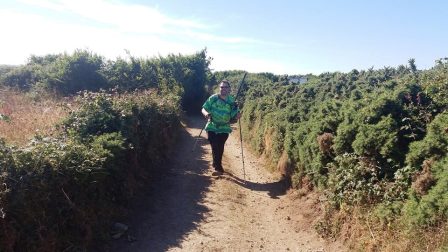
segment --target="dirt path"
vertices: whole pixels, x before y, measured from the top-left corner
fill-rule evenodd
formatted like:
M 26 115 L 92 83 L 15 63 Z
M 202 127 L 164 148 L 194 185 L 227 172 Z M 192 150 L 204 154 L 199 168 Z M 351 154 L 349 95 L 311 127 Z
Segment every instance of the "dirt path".
M 173 158 L 165 172 L 154 180 L 151 185 L 153 193 L 148 194 L 139 201 L 133 218 L 125 223 L 130 226 L 128 234 L 110 244 L 109 251 L 279 251 L 346 251 L 340 243 L 328 243 L 318 237 L 312 227 L 320 211 L 319 202 L 315 194 L 299 198 L 293 191 L 288 191 L 283 182 L 274 174 L 268 173 L 263 167 L 263 162 L 249 153 L 245 147 L 244 152 L 245 168 L 245 180 L 244 178 L 238 129 L 234 131 L 226 144 L 223 164 L 226 174 L 220 177 L 211 176 L 210 159 L 210 148 L 204 134 L 193 152 L 194 142 L 204 122 L 201 118 L 189 118 Z M 136 238 L 132 243 L 126 238 Z

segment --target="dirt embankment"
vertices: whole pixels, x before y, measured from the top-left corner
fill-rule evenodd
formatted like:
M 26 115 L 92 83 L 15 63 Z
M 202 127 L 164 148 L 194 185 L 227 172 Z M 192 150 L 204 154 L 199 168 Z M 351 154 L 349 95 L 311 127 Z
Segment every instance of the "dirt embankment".
M 299 198 L 295 192 L 288 189 L 278 175 L 267 172 L 264 168 L 263 161 L 250 154 L 246 147 L 244 151 L 245 170 L 243 171 L 239 133 L 236 129 L 226 143 L 223 166 L 227 173 L 220 177 L 212 176 L 210 148 L 204 134 L 194 150 L 195 141 L 204 122 L 202 118 L 188 118 L 188 120 L 172 159 L 162 174 L 158 175 L 150 186 L 150 192 L 139 200 L 135 206 L 134 216 L 125 223 L 129 226 L 128 232 L 119 239 L 110 243 L 107 247 L 109 251 L 280 251 L 347 251 L 344 246 L 336 242 L 327 242 L 317 236 L 312 226 L 321 214 L 320 202 L 317 196 L 313 194 Z

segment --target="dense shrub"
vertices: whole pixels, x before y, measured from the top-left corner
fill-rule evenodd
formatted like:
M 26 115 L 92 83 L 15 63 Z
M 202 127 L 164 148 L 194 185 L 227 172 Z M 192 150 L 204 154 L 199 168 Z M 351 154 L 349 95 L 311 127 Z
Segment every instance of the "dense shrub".
M 31 66 L 26 66 L 24 67 L 19 67 L 5 73 L 0 76 L 0 84 L 15 88 L 22 90 L 29 90 L 34 84 L 40 80 L 40 77 L 36 73 Z
M 0 230 L 0 251 L 81 251 L 92 248 L 95 241 L 106 239 L 111 222 L 123 216 L 128 202 L 157 170 L 168 156 L 177 136 L 182 104 L 187 111 L 198 111 L 205 96 L 205 89 L 209 76 L 209 61 L 204 50 L 191 56 L 173 55 L 151 59 L 138 59 L 131 56 L 129 60 L 121 59 L 105 62 L 101 56 L 85 50 L 78 50 L 71 54 L 32 56 L 27 64 L 4 72 L 1 77 L 2 84 L 25 90 L 37 90 L 72 96 L 81 91 L 77 97 L 74 109 L 60 126 L 63 132 L 52 137 L 38 136 L 27 147 L 13 147 L 0 140 Z M 114 86 L 114 91 L 100 91 Z M 9 119 L 0 114 L 2 120 Z
M 209 65 L 211 60 L 205 49 L 191 55 L 175 55 L 171 54 L 165 57 L 156 57 L 147 59 L 134 57 L 128 53 L 128 59 L 121 58 L 105 61 L 103 57 L 87 50 L 76 50 L 71 54 L 63 54 L 40 56 L 31 56 L 27 64 L 13 69 L 0 76 L 0 83 L 23 90 L 45 90 L 61 95 L 74 95 L 80 91 L 92 91 L 107 90 L 113 88 L 120 92 L 157 88 L 181 97 L 181 105 L 185 111 L 190 112 L 200 111 L 201 106 L 206 97 L 206 87 L 209 81 L 210 72 Z
M 1 211 L 0 226 L 3 233 L 0 237 L 0 247 L 2 251 L 62 251 L 66 249 L 82 250 L 93 247 L 95 241 L 106 239 L 108 230 L 113 220 L 124 215 L 127 203 L 151 174 L 157 171 L 155 164 L 159 164 L 167 157 L 168 152 L 174 141 L 179 124 L 179 99 L 161 98 L 154 92 L 114 95 L 103 93 L 85 93 L 78 99 L 80 104 L 77 110 L 73 111 L 63 125 L 66 133 L 56 138 L 39 137 L 24 148 L 9 147 L 0 141 L 0 195 Z
M 9 72 L 10 72 L 16 68 L 17 68 L 17 66 L 11 65 L 4 65 L 0 64 L 0 77 L 8 73 Z
M 108 87 L 105 77 L 100 72 L 104 64 L 104 58 L 89 51 L 81 50 L 76 50 L 72 55 L 64 54 L 59 57 L 50 65 L 45 77 L 44 81 L 50 90 L 52 90 L 63 95 L 68 95 L 73 94 L 79 91 L 85 90 L 98 91 L 100 88 L 107 89 Z
M 442 222 L 448 220 L 448 132 L 448 113 L 445 112 L 438 115 L 429 126 L 428 133 L 423 140 L 411 144 L 410 150 L 407 156 L 407 161 L 410 166 L 417 171 L 411 191 L 410 198 L 405 207 L 406 220 L 413 225 L 438 225 Z
M 447 171 L 448 163 L 448 157 L 443 158 L 443 159 L 432 164 L 429 171 L 433 178 L 433 183 L 430 184 L 429 188 L 425 188 L 425 194 L 421 195 L 416 189 L 414 189 L 405 205 L 405 215 L 404 220 L 414 228 L 424 226 L 439 226 L 448 220 L 448 169 Z
M 256 152 L 271 158 L 271 166 L 281 168 L 290 167 L 293 185 L 299 187 L 311 183 L 317 188 L 325 192 L 333 213 L 328 215 L 325 223 L 332 223 L 331 216 L 340 211 L 358 207 L 364 209 L 388 225 L 403 226 L 398 221 L 399 217 L 412 226 L 441 227 L 447 222 L 446 207 L 446 156 L 448 152 L 447 129 L 448 122 L 446 118 L 448 71 L 446 59 L 441 59 L 433 69 L 422 71 L 417 69 L 413 60 L 409 60 L 409 66 L 387 67 L 382 69 L 354 70 L 349 73 L 324 73 L 317 76 L 307 75 L 308 83 L 296 85 L 288 83 L 287 76 L 267 77 L 263 74 L 249 75 L 248 89 L 245 93 L 242 118 L 244 137 Z M 223 72 L 220 76 L 237 79 L 238 72 Z M 332 227 L 320 226 L 322 231 Z
M 435 103 L 440 110 L 444 110 L 448 109 L 448 58 L 444 58 L 437 61 L 436 66 L 432 69 L 422 74 L 421 75 L 422 86 L 427 94 Z
M 406 157 L 406 162 L 412 167 L 419 169 L 423 165 L 423 161 L 432 158 L 438 159 L 442 158 L 447 154 L 448 150 L 448 111 L 446 111 L 438 115 L 428 126 L 427 134 L 423 140 L 411 143 L 409 151 Z
M 385 192 L 385 186 L 380 180 L 380 168 L 376 162 L 361 157 L 354 154 L 349 154 L 347 153 L 335 158 L 335 162 L 329 163 L 329 182 L 328 187 L 330 192 L 329 199 L 338 205 L 345 203 L 346 204 L 352 205 L 373 204 L 382 200 Z
M 1 221 L 2 230 L 9 230 L 1 239 L 1 246 L 5 251 L 32 250 L 42 249 L 54 251 L 64 249 L 70 246 L 70 242 L 76 244 L 89 246 L 94 237 L 100 237 L 102 227 L 106 226 L 109 219 L 117 214 L 113 202 L 114 195 L 112 175 L 107 162 L 116 154 L 112 150 L 102 147 L 91 147 L 71 141 L 66 141 L 62 139 L 37 139 L 26 149 L 10 150 L 14 161 L 6 166 L 2 166 L 2 172 L 7 190 L 2 197 L 2 210 L 5 216 Z M 123 144 L 123 139 L 118 138 L 116 143 L 120 149 Z

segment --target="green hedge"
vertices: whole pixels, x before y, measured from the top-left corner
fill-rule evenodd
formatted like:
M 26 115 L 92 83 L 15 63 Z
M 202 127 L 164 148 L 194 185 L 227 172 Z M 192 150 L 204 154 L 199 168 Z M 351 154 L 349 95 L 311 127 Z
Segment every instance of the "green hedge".
M 62 251 L 66 249 L 77 250 L 92 248 L 94 242 L 106 238 L 111 222 L 124 215 L 128 201 L 135 195 L 147 178 L 161 167 L 157 165 L 167 158 L 176 137 L 176 133 L 179 126 L 179 99 L 161 98 L 154 92 L 127 94 L 118 96 L 104 93 L 86 93 L 81 96 L 79 109 L 72 112 L 63 125 L 65 134 L 55 138 L 37 138 L 28 146 L 21 148 L 7 146 L 4 142 L 0 142 L 0 201 L 1 207 L 0 230 L 0 251 Z
M 61 54 L 38 56 L 31 56 L 26 64 L 7 71 L 0 70 L 0 85 L 14 87 L 23 90 L 37 92 L 50 92 L 64 96 L 70 96 L 82 91 L 93 91 L 108 90 L 114 88 L 121 92 L 126 91 L 142 90 L 150 88 L 156 88 L 170 92 L 181 97 L 181 107 L 188 112 L 199 112 L 203 101 L 206 97 L 206 87 L 209 81 L 210 70 L 209 65 L 211 60 L 205 49 L 191 55 L 177 55 L 171 54 L 165 57 L 137 58 L 130 55 L 126 58 L 120 58 L 106 61 L 104 57 L 87 50 L 78 50 L 70 54 L 66 53 Z
M 325 192 L 330 202 L 337 208 L 341 205 L 357 206 L 394 205 L 398 202 L 403 203 L 415 202 L 408 208 L 413 209 L 416 203 L 429 196 L 412 194 L 412 187 L 416 186 L 418 177 L 425 177 L 422 164 L 426 161 L 442 159 L 448 152 L 446 140 L 447 130 L 445 115 L 448 108 L 447 104 L 448 62 L 445 58 L 431 69 L 423 71 L 417 70 L 412 66 L 387 67 L 377 70 L 354 70 L 348 73 L 324 73 L 318 76 L 307 75 L 308 82 L 304 84 L 289 84 L 286 76 L 267 77 L 263 74 L 252 74 L 248 76 L 248 89 L 245 93 L 244 105 L 242 118 L 244 137 L 255 151 L 270 158 L 271 166 L 281 169 L 290 169 L 293 185 L 300 187 L 303 181 L 311 181 L 314 186 Z M 446 175 L 435 175 L 436 171 L 432 171 L 433 182 L 429 184 L 425 193 L 431 194 L 432 188 L 439 193 L 444 192 L 438 181 L 444 181 Z M 434 161 L 433 169 L 440 169 L 442 161 Z M 439 221 L 446 221 L 446 215 L 437 214 Z M 425 217 L 430 219 L 436 216 L 435 211 Z M 390 212 L 399 216 L 404 214 L 395 210 Z M 437 210 L 444 212 L 443 203 L 437 202 L 442 210 Z M 230 75 L 226 71 L 221 75 Z M 239 74 L 233 73 L 234 78 Z

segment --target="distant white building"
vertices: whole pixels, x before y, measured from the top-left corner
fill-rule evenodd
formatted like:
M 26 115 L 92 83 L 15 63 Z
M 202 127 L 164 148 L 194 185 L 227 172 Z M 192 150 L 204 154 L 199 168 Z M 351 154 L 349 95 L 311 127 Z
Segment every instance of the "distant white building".
M 293 76 L 288 76 L 288 80 L 289 84 L 303 84 L 307 82 L 307 77 L 305 76 L 299 76 L 295 75 Z

